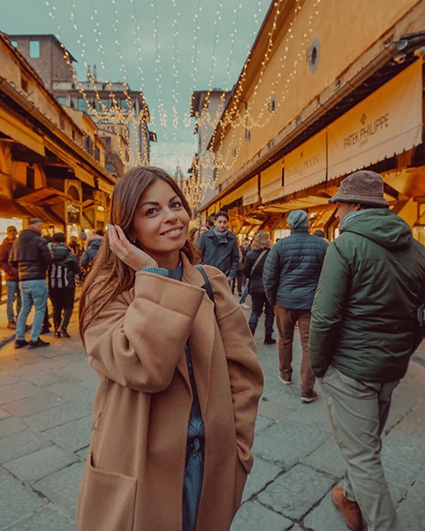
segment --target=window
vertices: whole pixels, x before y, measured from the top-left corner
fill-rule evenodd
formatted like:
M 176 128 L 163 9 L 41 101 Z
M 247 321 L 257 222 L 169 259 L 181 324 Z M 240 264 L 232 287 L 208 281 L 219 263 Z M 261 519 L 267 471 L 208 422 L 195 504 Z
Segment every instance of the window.
M 75 130 L 72 130 L 72 140 L 75 141 Z
M 95 152 L 94 157 L 95 155 L 95 159 L 98 163 L 100 160 L 100 149 L 96 146 L 95 148 Z
M 28 80 L 23 76 L 21 76 L 21 88 L 26 92 L 28 92 Z
M 63 117 L 61 115 L 59 118 L 59 124 L 61 129 L 64 130 L 65 128 L 65 122 Z
M 93 144 L 92 139 L 88 136 L 86 136 L 85 141 L 85 149 L 91 156 L 93 153 Z
M 106 109 L 109 109 L 109 99 L 106 99 L 102 98 L 101 101 L 102 105 L 99 105 L 99 110 L 102 111 L 104 110 L 104 107 L 106 107 Z
M 120 100 L 120 105 L 121 109 L 126 110 L 130 109 L 129 108 L 129 104 L 128 100 L 124 99 Z
M 35 172 L 33 167 L 29 166 L 27 166 L 26 171 L 26 184 L 28 188 L 34 189 L 35 185 Z
M 245 139 L 249 142 L 251 139 L 251 130 L 249 129 L 245 129 Z
M 271 113 L 274 113 L 276 109 L 276 96 L 274 93 L 271 97 L 269 107 Z
M 40 44 L 38 40 L 32 40 L 31 42 L 30 40 L 29 47 L 30 57 L 33 58 L 39 58 L 40 56 Z
M 85 111 L 89 110 L 88 109 L 87 103 L 85 99 L 83 98 L 78 98 L 78 110 Z
M 59 97 L 57 98 L 58 102 L 62 105 L 65 105 L 66 103 L 66 97 Z

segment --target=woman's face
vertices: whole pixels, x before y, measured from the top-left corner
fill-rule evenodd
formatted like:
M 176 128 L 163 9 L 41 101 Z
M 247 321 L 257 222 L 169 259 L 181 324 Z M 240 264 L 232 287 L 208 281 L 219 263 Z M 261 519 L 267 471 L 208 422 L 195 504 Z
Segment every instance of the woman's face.
M 145 251 L 164 267 L 177 260 L 177 264 L 169 267 L 176 267 L 178 263 L 179 251 L 186 242 L 189 224 L 189 216 L 179 197 L 169 184 L 161 179 L 157 179 L 146 190 L 140 200 L 133 219 L 133 236 L 138 240 Z

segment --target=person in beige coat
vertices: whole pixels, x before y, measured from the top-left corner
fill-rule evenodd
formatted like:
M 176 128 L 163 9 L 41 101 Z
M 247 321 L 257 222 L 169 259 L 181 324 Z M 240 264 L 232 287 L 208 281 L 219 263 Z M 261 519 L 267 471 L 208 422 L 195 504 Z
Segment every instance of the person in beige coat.
M 163 170 L 147 167 L 130 170 L 116 185 L 112 200 L 110 226 L 94 266 L 85 283 L 80 306 L 80 328 L 90 364 L 99 375 L 100 381 L 94 403 L 93 433 L 80 489 L 77 511 L 77 531 L 227 531 L 240 504 L 246 478 L 253 464 L 252 447 L 258 400 L 262 394 L 263 380 L 253 340 L 243 313 L 230 291 L 226 277 L 217 268 L 206 266 L 203 271 L 193 267 L 196 251 L 187 241 L 189 206 L 178 186 Z

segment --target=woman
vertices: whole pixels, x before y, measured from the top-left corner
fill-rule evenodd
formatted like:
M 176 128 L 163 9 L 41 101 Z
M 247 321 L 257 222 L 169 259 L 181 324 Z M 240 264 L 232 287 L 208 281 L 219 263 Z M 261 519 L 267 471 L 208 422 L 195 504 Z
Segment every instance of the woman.
M 251 245 L 251 250 L 247 253 L 243 273 L 249 280 L 249 291 L 252 301 L 252 309 L 249 321 L 249 325 L 252 333 L 254 336 L 258 321 L 264 307 L 265 315 L 265 335 L 264 344 L 275 344 L 276 340 L 272 338 L 274 318 L 274 310 L 266 298 L 262 280 L 264 263 L 272 245 L 269 235 L 264 231 L 259 231 L 256 235 Z
M 251 452 L 258 401 L 262 391 L 262 374 L 244 316 L 230 292 L 226 277 L 214 267 L 205 267 L 208 283 L 192 263 L 195 251 L 188 242 L 189 206 L 178 186 L 165 172 L 157 168 L 134 168 L 120 179 L 115 187 L 112 200 L 110 227 L 83 290 L 80 311 L 80 328 L 91 366 L 100 374 L 100 384 L 95 398 L 93 434 L 80 491 L 77 515 L 77 531 L 227 531 L 240 504 L 244 484 L 253 460 Z

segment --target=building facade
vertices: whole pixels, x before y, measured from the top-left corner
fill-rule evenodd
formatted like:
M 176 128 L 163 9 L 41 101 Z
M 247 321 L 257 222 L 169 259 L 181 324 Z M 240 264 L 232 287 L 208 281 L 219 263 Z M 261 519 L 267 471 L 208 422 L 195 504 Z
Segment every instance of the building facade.
M 96 133 L 97 127 L 90 118 L 67 112 L 47 89 L 43 81 L 37 72 L 14 46 L 5 34 L 0 33 L 0 241 L 5 236 L 7 225 L 15 225 L 20 231 L 32 216 L 43 219 L 43 233 L 62 231 L 68 236 L 79 236 L 82 229 L 96 230 L 104 227 L 108 213 L 111 195 L 116 178 L 105 169 L 106 147 Z M 88 149 L 88 138 L 92 144 L 92 149 Z
M 328 201 L 345 175 L 362 168 L 374 169 L 384 176 L 386 196 L 392 208 L 412 226 L 415 237 L 425 242 L 425 150 L 423 142 L 423 55 L 425 51 L 425 3 L 417 0 L 401 0 L 397 2 L 375 1 L 373 10 L 376 16 L 371 16 L 370 4 L 365 0 L 353 3 L 348 0 L 312 0 L 284 2 L 277 0 L 271 6 L 222 116 L 212 135 L 209 148 L 214 151 L 217 170 L 215 196 L 203 208 L 203 217 L 222 209 L 230 211 L 234 231 L 252 237 L 259 228 L 269 230 L 275 238 L 288 234 L 287 215 L 293 208 L 308 210 L 311 229 L 322 229 L 332 240 L 338 233 L 335 209 Z
M 11 35 L 10 37 L 14 45 L 38 72 L 43 80 L 45 85 L 55 96 L 62 105 L 90 114 L 93 120 L 98 123 L 100 128 L 104 127 L 115 135 L 117 142 L 122 135 L 124 140 L 119 147 L 119 152 L 124 166 L 147 165 L 150 159 L 150 141 L 156 137 L 147 129 L 150 118 L 149 109 L 142 93 L 137 91 L 133 91 L 124 83 L 98 82 L 96 74 L 96 67 L 87 70 L 87 79 L 81 82 L 77 81 L 73 66 L 74 58 L 53 35 Z

